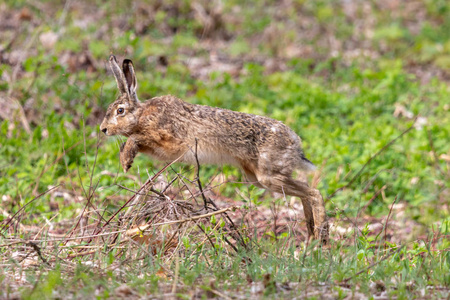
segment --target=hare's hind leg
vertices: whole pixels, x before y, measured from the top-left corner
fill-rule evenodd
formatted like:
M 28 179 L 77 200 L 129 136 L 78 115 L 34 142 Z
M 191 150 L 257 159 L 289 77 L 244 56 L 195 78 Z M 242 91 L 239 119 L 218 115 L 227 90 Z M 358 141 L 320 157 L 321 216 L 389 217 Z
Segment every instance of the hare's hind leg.
M 268 189 L 273 191 L 299 197 L 301 200 L 303 205 L 309 236 L 319 240 L 325 243 L 328 241 L 328 223 L 323 199 L 319 191 L 310 187 L 305 183 L 291 178 L 290 175 L 276 174 L 277 175 L 270 174 L 272 175 L 257 175 L 259 183 Z
M 246 176 L 247 181 L 248 181 L 247 183 L 251 184 L 259 188 L 265 189 L 267 188 L 260 184 L 255 174 L 251 171 L 249 169 L 243 168 L 243 170 Z
M 308 198 L 312 204 L 313 209 L 314 221 L 314 234 L 315 238 L 326 244 L 328 243 L 329 235 L 329 227 L 323 198 L 319 190 L 313 188 L 309 188 L 309 193 Z
M 313 223 L 313 235 L 315 239 L 319 240 L 325 244 L 328 242 L 329 228 L 324 202 L 321 193 L 316 189 L 309 187 L 307 183 L 292 179 L 291 177 L 285 177 L 284 182 L 283 188 L 287 194 L 300 197 L 302 201 L 304 207 L 306 220 Z M 312 216 L 313 220 L 308 220 L 306 213 L 307 210 L 312 210 Z

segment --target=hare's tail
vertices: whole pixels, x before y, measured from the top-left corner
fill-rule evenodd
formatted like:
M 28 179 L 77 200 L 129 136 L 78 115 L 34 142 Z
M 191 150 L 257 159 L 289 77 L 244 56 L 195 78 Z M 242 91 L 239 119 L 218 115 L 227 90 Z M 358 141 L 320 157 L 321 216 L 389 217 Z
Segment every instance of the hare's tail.
M 306 171 L 315 171 L 317 168 L 312 162 L 302 155 L 301 157 L 300 168 L 301 170 Z

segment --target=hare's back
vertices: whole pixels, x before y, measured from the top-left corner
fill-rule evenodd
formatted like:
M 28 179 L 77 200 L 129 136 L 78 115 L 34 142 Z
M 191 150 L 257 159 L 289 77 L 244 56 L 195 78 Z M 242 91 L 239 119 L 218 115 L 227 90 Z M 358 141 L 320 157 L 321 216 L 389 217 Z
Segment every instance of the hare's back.
M 256 164 L 272 164 L 292 168 L 298 168 L 305 169 L 301 141 L 298 135 L 282 122 L 266 117 L 207 106 L 191 104 L 172 96 L 164 96 L 151 99 L 152 105 L 159 106 L 160 119 L 159 126 L 163 126 L 170 130 L 180 142 L 193 146 L 197 144 L 200 162 L 210 163 L 239 165 L 242 160 Z M 195 158 L 187 154 L 185 162 L 190 162 Z
M 291 157 L 291 163 L 297 166 L 300 162 L 303 156 L 301 140 L 297 134 L 287 126 L 281 122 L 267 117 L 205 106 L 192 105 L 192 114 L 200 125 L 192 131 L 196 137 L 200 137 L 205 143 L 212 144 L 212 148 L 221 149 L 237 156 L 246 158 L 259 160 L 262 156 L 270 159 L 275 158 L 279 159 L 280 155 L 284 157 Z

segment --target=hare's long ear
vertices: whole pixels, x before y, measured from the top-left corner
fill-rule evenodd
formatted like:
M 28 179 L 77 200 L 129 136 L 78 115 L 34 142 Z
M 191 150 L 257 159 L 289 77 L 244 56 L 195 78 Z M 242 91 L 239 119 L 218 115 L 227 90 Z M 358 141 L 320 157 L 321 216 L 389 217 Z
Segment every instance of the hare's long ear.
M 125 74 L 125 78 L 127 82 L 128 92 L 130 93 L 130 97 L 135 101 L 139 101 L 137 97 L 136 91 L 137 87 L 136 73 L 134 71 L 133 63 L 130 59 L 125 59 L 122 64 L 123 74 Z
M 124 74 L 123 73 L 118 64 L 115 56 L 111 54 L 109 59 L 111 68 L 117 83 L 117 85 L 121 93 L 128 93 L 127 85 Z
M 128 92 L 130 96 L 134 101 L 138 101 L 137 95 L 136 93 L 137 85 L 137 81 L 132 61 L 126 58 L 123 62 L 123 73 L 125 77 L 127 86 Z

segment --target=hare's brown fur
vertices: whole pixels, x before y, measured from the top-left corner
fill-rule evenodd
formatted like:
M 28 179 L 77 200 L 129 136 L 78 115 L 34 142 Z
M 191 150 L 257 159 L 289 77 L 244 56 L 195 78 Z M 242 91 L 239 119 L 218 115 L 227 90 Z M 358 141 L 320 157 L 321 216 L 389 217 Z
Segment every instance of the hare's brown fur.
M 170 95 L 153 98 L 145 102 L 138 102 L 135 90 L 137 83 L 131 61 L 125 60 L 122 73 L 113 56 L 110 61 L 121 94 L 117 100 L 111 104 L 101 125 L 101 130 L 108 135 L 121 135 L 129 137 L 120 150 L 120 160 L 125 172 L 130 168 L 137 153 L 141 152 L 162 161 L 179 161 L 192 164 L 196 162 L 196 155 L 200 163 L 225 164 L 235 165 L 243 170 L 250 182 L 256 186 L 276 192 L 300 197 L 303 203 L 309 235 L 326 242 L 328 238 L 328 224 L 323 200 L 319 191 L 310 187 L 305 183 L 291 178 L 294 170 L 309 170 L 314 168 L 313 164 L 304 157 L 300 138 L 289 127 L 278 121 L 266 117 L 188 103 Z

